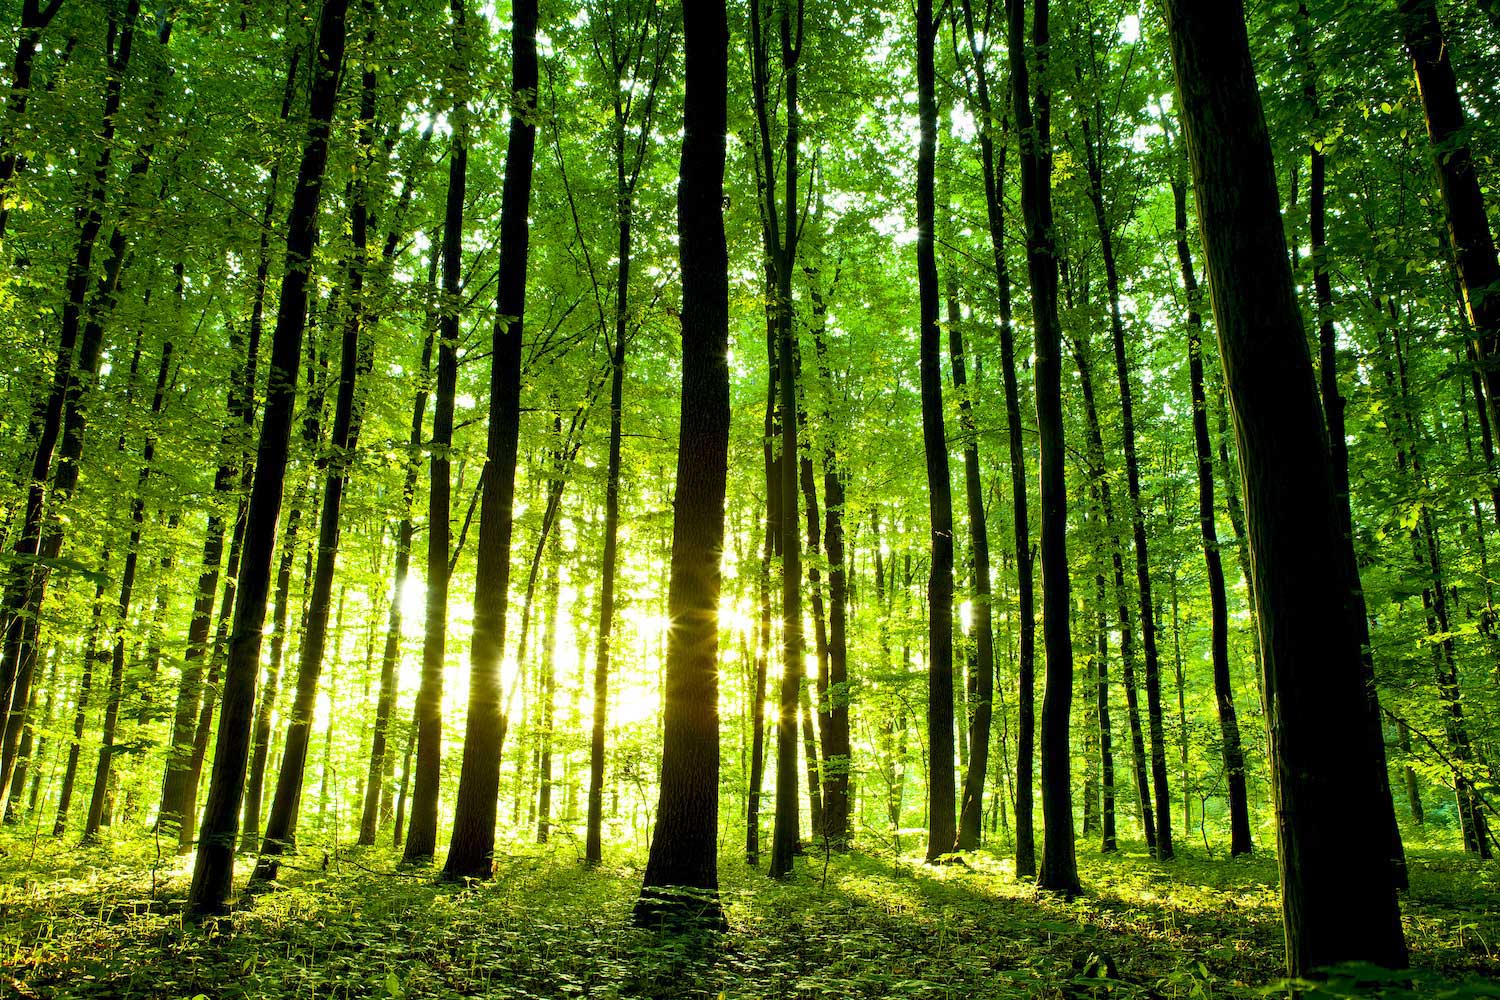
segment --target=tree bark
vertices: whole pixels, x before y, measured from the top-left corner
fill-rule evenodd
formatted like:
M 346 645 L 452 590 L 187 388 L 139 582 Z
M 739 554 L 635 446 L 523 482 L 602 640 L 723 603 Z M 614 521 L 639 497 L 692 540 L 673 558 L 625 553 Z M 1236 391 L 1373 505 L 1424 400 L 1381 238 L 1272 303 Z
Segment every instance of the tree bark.
M 1093 140 L 1091 125 L 1085 120 L 1083 130 L 1090 199 L 1104 263 L 1115 368 L 1121 403 L 1121 426 L 1132 538 L 1147 699 L 1147 713 L 1151 739 L 1151 773 L 1155 802 L 1156 843 L 1154 853 L 1158 860 L 1173 859 L 1171 812 L 1162 703 L 1160 659 L 1158 651 L 1145 513 L 1141 498 L 1139 465 L 1135 436 L 1133 392 L 1131 385 L 1124 324 L 1121 310 L 1119 278 L 1114 253 L 1114 233 L 1107 217 L 1102 180 L 1102 157 Z
M 512 16 L 512 112 L 506 155 L 500 226 L 501 247 L 489 396 L 490 416 L 481 508 L 468 711 L 454 824 L 443 876 L 448 879 L 489 878 L 492 868 L 503 720 L 499 673 L 505 640 L 519 419 L 521 362 L 538 78 L 536 0 L 516 0 Z
M 919 306 L 920 374 L 923 436 L 926 466 L 931 557 L 928 586 L 928 701 L 929 815 L 926 860 L 933 863 L 954 850 L 958 835 L 955 808 L 953 655 L 953 516 L 942 393 L 939 314 L 940 292 L 935 253 L 935 173 L 937 138 L 934 53 L 936 32 L 931 0 L 917 0 L 917 73 L 920 132 L 917 161 L 917 265 Z
M 359 383 L 370 367 L 370 347 L 364 342 L 367 305 L 365 292 L 371 191 L 368 176 L 374 168 L 373 157 L 377 76 L 373 62 L 367 62 L 362 74 L 357 136 L 358 172 L 352 188 L 350 259 L 347 272 L 345 296 L 347 314 L 342 325 L 339 379 L 321 507 L 316 564 L 304 624 L 297 679 L 278 778 L 252 883 L 276 879 L 279 857 L 291 844 L 295 834 L 317 693 L 327 641 L 330 601 L 341 535 L 343 498 L 357 452 L 363 409 Z M 365 0 L 360 11 L 366 22 L 364 36 L 367 57 L 375 35 L 374 0 Z
M 1231 825 L 1231 855 L 1249 853 L 1253 847 L 1250 826 L 1244 760 L 1230 674 L 1228 643 L 1227 594 L 1217 535 L 1213 459 L 1209 435 L 1202 349 L 1202 319 L 1199 311 L 1201 298 L 1189 246 L 1185 178 L 1175 178 L 1172 184 L 1175 210 L 1176 248 L 1187 301 L 1188 353 L 1198 487 L 1200 531 L 1209 586 L 1211 625 L 1211 658 Z
M 232 890 L 233 859 L 246 770 L 260 650 L 285 474 L 307 309 L 309 273 L 318 235 L 317 216 L 345 41 L 348 0 L 326 0 L 320 17 L 317 58 L 310 91 L 308 128 L 287 227 L 287 252 L 271 352 L 271 367 L 253 485 L 247 509 L 245 551 L 236 597 L 233 628 L 228 647 L 223 701 L 215 758 L 188 904 L 195 914 L 219 913 L 226 907 Z
M 1347 576 L 1348 542 L 1338 531 L 1327 439 L 1283 233 L 1270 144 L 1252 67 L 1242 4 L 1234 0 L 1212 7 L 1168 0 L 1167 19 L 1223 365 L 1232 405 L 1244 486 L 1261 634 L 1289 971 L 1295 977 L 1335 962 L 1361 960 L 1401 968 L 1407 960 L 1385 837 L 1347 837 L 1347 829 L 1385 830 L 1381 788 L 1368 741 L 1366 692 Z
M 684 133 L 678 191 L 679 252 L 683 291 L 682 407 L 673 522 L 672 567 L 667 606 L 674 627 L 668 632 L 662 769 L 656 822 L 642 892 L 634 910 L 637 923 L 688 922 L 717 929 L 725 926 L 717 895 L 717 815 L 719 778 L 718 651 L 718 607 L 730 420 L 728 363 L 728 263 L 722 215 L 725 148 L 728 28 L 723 2 L 687 4 L 683 9 L 685 62 Z

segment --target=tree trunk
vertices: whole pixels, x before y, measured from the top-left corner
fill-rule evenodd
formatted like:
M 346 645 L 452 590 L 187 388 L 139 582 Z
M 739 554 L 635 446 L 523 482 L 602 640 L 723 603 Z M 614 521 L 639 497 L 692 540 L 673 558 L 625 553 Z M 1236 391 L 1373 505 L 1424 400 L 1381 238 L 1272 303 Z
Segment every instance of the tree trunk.
M 1439 186 L 1470 325 L 1475 339 L 1492 426 L 1500 426 L 1500 293 L 1500 262 L 1486 212 L 1484 198 L 1467 138 L 1467 123 L 1435 0 L 1399 0 L 1398 6 L 1405 44 L 1413 63 L 1439 179 Z
M 433 432 L 429 472 L 428 534 L 424 639 L 421 680 L 416 701 L 416 762 L 412 790 L 411 817 L 403 857 L 408 863 L 431 858 L 435 852 L 441 771 L 442 701 L 445 667 L 451 523 L 450 453 L 454 422 L 462 283 L 462 241 L 467 172 L 469 62 L 465 0 L 452 0 L 455 93 L 452 138 L 442 240 L 442 292 L 438 326 L 438 345 Z
M 850 695 L 847 648 L 848 571 L 845 562 L 844 515 L 845 493 L 843 473 L 832 437 L 832 421 L 829 404 L 834 385 L 827 359 L 825 320 L 827 306 L 814 269 L 809 271 L 809 291 L 815 319 L 812 331 L 820 379 L 825 393 L 822 420 L 829 436 L 825 439 L 822 465 L 825 508 L 824 547 L 829 569 L 828 632 L 828 682 L 824 693 L 827 722 L 824 728 L 824 835 L 833 850 L 847 850 L 853 835 L 848 784 L 852 765 L 849 720 Z
M 215 758 L 189 899 L 191 911 L 200 914 L 219 912 L 227 905 L 232 889 L 234 851 L 248 755 L 255 690 L 277 524 L 279 517 L 307 311 L 309 272 L 318 235 L 317 216 L 346 33 L 347 0 L 326 0 L 321 14 L 306 139 L 287 227 L 287 253 L 272 344 L 271 368 L 256 462 L 256 471 L 247 509 L 245 551 L 236 597 L 233 628 L 228 647 L 223 700 Z
M 422 431 L 429 393 L 433 338 L 430 325 L 422 353 L 418 387 L 413 403 L 407 447 L 407 467 L 402 490 L 402 517 L 397 526 L 392 595 L 382 660 L 380 686 L 360 828 L 359 843 L 373 846 L 384 812 L 381 801 L 389 796 L 385 782 L 390 753 L 387 747 L 391 717 L 396 699 L 397 673 L 403 635 L 402 596 L 407 583 L 414 530 L 412 512 L 423 439 Z M 428 278 L 429 294 L 434 284 L 434 269 L 430 268 Z M 437 265 L 438 251 L 434 247 L 432 263 Z
M 1144 735 L 1141 721 L 1134 649 L 1134 633 L 1122 551 L 1121 536 L 1115 516 L 1111 489 L 1107 478 L 1101 423 L 1094 394 L 1092 368 L 1086 343 L 1081 334 L 1074 340 L 1074 355 L 1079 374 L 1089 436 L 1090 473 L 1098 493 L 1104 529 L 1109 540 L 1117 616 L 1120 626 L 1120 649 L 1123 684 L 1126 696 L 1127 721 L 1131 742 L 1132 776 L 1141 817 L 1143 834 L 1149 854 L 1155 855 L 1156 827 L 1149 783 Z M 1100 682 L 1107 685 L 1107 676 Z
M 444 878 L 487 878 L 491 875 L 503 720 L 499 675 L 505 640 L 519 419 L 520 379 L 532 171 L 534 160 L 537 81 L 537 0 L 515 0 L 512 16 L 512 106 L 501 208 L 499 274 L 489 393 L 490 417 L 480 519 L 469 702 L 456 811 Z
M 1173 859 L 1171 812 L 1162 703 L 1160 661 L 1157 643 L 1144 509 L 1141 501 L 1139 463 L 1136 449 L 1133 400 L 1118 277 L 1113 245 L 1113 230 L 1107 218 L 1102 185 L 1102 160 L 1093 140 L 1090 124 L 1085 120 L 1083 130 L 1089 186 L 1089 194 L 1104 263 L 1115 368 L 1121 403 L 1121 427 L 1127 479 L 1127 497 L 1132 530 L 1134 561 L 1146 685 L 1148 722 L 1151 736 L 1151 772 L 1155 801 L 1156 846 L 1155 855 L 1159 861 Z
M 939 284 L 934 247 L 935 207 L 934 179 L 937 143 L 937 108 L 935 92 L 934 44 L 936 35 L 931 0 L 917 0 L 917 77 L 919 100 L 920 137 L 917 160 L 917 264 L 919 303 L 920 371 L 923 437 L 926 463 L 931 560 L 928 585 L 928 688 L 929 810 L 927 862 L 934 862 L 954 850 L 958 835 L 955 809 L 953 656 L 953 516 L 942 393 L 939 312 Z
M 1040 447 L 1041 547 L 1044 641 L 1046 661 L 1041 726 L 1041 779 L 1045 835 L 1038 886 L 1072 895 L 1080 891 L 1075 859 L 1071 796 L 1069 733 L 1072 692 L 1072 640 L 1070 628 L 1070 584 L 1067 572 L 1065 450 L 1061 400 L 1061 332 L 1057 307 L 1058 279 L 1051 206 L 1052 151 L 1050 129 L 1051 99 L 1047 68 L 1050 41 L 1049 0 L 1034 0 L 1030 61 L 1027 56 L 1024 0 L 1008 0 L 1010 69 L 1021 149 L 1022 204 L 1026 221 L 1028 266 L 1035 326 L 1035 379 Z M 1038 81 L 1034 95 L 1030 76 L 1034 65 Z
M 45 6 L 38 0 L 23 0 L 16 53 L 11 65 L 11 85 L 6 104 L 7 128 L 12 134 L 23 118 L 31 91 L 34 63 L 42 34 L 58 12 L 64 0 L 48 0 Z M 11 196 L 10 189 L 25 162 L 24 156 L 14 146 L 8 135 L 0 141 L 0 241 L 3 241 L 7 226 Z
M 1395 815 L 1388 772 L 1384 764 L 1384 739 L 1378 702 L 1372 644 L 1362 584 L 1354 553 L 1347 440 L 1344 417 L 1345 402 L 1338 383 L 1336 334 L 1332 316 L 1332 291 L 1326 242 L 1326 166 L 1323 151 L 1315 144 L 1310 150 L 1309 222 L 1316 310 L 1319 324 L 1319 386 L 1328 435 L 1330 467 L 1335 497 L 1335 512 L 1341 537 L 1347 539 L 1345 572 L 1351 597 L 1351 616 L 1360 647 L 1363 679 L 1367 691 L 1366 732 L 1372 759 L 1380 761 L 1378 776 L 1385 815 L 1383 824 L 1389 835 L 1390 861 L 1398 889 L 1408 886 L 1404 850 Z M 1319 117 L 1317 90 L 1309 56 L 1305 77 L 1305 91 L 1315 127 Z M 1299 4 L 1298 34 L 1294 39 L 1307 52 L 1311 52 L 1311 39 L 1302 35 L 1311 30 L 1305 5 Z
M 365 291 L 371 187 L 367 179 L 372 170 L 377 76 L 373 62 L 367 62 L 362 74 L 361 97 L 356 139 L 360 168 L 352 188 L 350 260 L 347 271 L 345 296 L 347 313 L 342 326 L 339 381 L 321 505 L 316 564 L 304 624 L 296 686 L 277 783 L 268 816 L 260 855 L 251 882 L 267 882 L 277 878 L 278 858 L 294 840 L 319 681 L 326 649 L 329 607 L 340 541 L 344 492 L 357 452 L 363 408 L 358 384 L 370 369 L 370 347 L 363 342 L 367 308 Z M 364 37 L 367 56 L 375 35 L 373 0 L 365 0 L 360 11 L 366 22 Z
M 949 310 L 949 355 L 955 392 L 958 396 L 960 428 L 962 434 L 966 495 L 972 564 L 972 598 L 975 638 L 970 756 L 964 782 L 957 843 L 957 850 L 976 850 L 980 845 L 984 783 L 987 775 L 994 689 L 993 627 L 989 549 L 975 420 L 967 379 L 965 352 L 956 299 L 956 279 L 950 279 Z
M 634 910 L 637 924 L 688 923 L 717 928 L 725 927 L 717 896 L 717 805 L 719 781 L 718 650 L 718 601 L 730 422 L 728 365 L 728 263 L 722 216 L 725 147 L 728 31 L 724 4 L 706 2 L 686 5 L 683 10 L 685 63 L 684 134 L 678 196 L 679 252 L 683 291 L 682 398 L 668 609 L 674 627 L 668 632 L 661 782 L 656 821 L 642 892 Z
M 1189 247 L 1185 179 L 1174 179 L 1172 186 L 1175 208 L 1176 248 L 1188 306 L 1187 322 L 1188 351 L 1198 485 L 1200 531 L 1209 586 L 1211 625 L 1211 658 L 1231 825 L 1231 855 L 1249 853 L 1252 849 L 1243 752 L 1233 694 L 1229 663 L 1227 594 L 1216 528 L 1213 458 L 1209 435 L 1202 349 L 1201 299 Z
M 242 853 L 253 852 L 258 847 L 261 831 L 260 820 L 267 760 L 273 729 L 272 725 L 279 688 L 282 662 L 285 652 L 291 578 L 303 506 L 306 501 L 306 493 L 300 488 L 294 495 L 281 538 L 282 550 L 276 574 L 271 651 L 254 726 L 249 775 L 246 788 L 240 847 Z
M 135 496 L 131 504 L 131 527 L 121 579 L 102 734 L 94 785 L 83 837 L 85 843 L 96 839 L 105 815 L 105 799 L 110 779 L 120 707 L 124 694 L 125 654 L 125 630 L 133 595 L 145 508 L 145 491 L 155 459 L 155 426 L 147 431 Z M 172 355 L 172 344 L 168 340 L 163 346 L 150 412 L 153 424 L 161 415 Z M 133 379 L 137 365 L 134 359 L 130 370 Z
M 1102 568 L 1095 575 L 1096 650 L 1095 691 L 1101 776 L 1100 783 L 1100 853 L 1112 853 L 1118 850 L 1115 799 L 1115 774 L 1113 750 L 1113 735 L 1108 693 L 1109 683 L 1108 656 L 1107 580 Z M 1103 477 L 1097 477 L 1095 487 L 1098 524 L 1106 537 L 1112 536 L 1112 529 L 1107 520 L 1099 486 Z
M 1349 837 L 1346 830 L 1384 830 L 1385 809 L 1368 739 L 1366 690 L 1346 568 L 1351 556 L 1338 528 L 1327 438 L 1287 254 L 1270 146 L 1252 67 L 1242 4 L 1236 0 L 1210 7 L 1168 0 L 1167 18 L 1225 378 L 1233 405 L 1259 611 L 1268 726 L 1278 818 L 1279 857 L 1289 969 L 1294 977 L 1336 962 L 1360 960 L 1401 968 L 1407 960 L 1385 837 Z
M 100 144 L 92 173 L 86 183 L 81 223 L 72 261 L 67 272 L 53 381 L 34 422 L 39 425 L 21 531 L 15 546 L 16 557 L 0 605 L 0 621 L 5 623 L 4 643 L 0 650 L 0 709 L 7 710 L 0 747 L 0 813 L 11 784 L 34 668 L 37 629 L 26 624 L 40 619 L 48 577 L 47 565 L 61 554 L 66 522 L 57 516 L 77 486 L 87 418 L 82 404 L 90 378 L 97 371 L 104 329 L 86 310 L 93 255 L 103 223 L 116 129 L 140 1 L 130 0 L 121 21 L 111 12 L 107 26 L 106 55 L 109 70 L 105 86 Z M 123 258 L 116 254 L 100 283 L 112 288 Z M 54 515 L 49 524 L 42 523 L 48 509 Z
M 82 659 L 82 673 L 75 709 L 72 740 L 70 744 L 62 782 L 53 830 L 53 837 L 60 838 L 65 834 L 76 777 L 96 666 L 102 658 L 98 645 L 103 607 L 104 579 L 101 573 L 101 580 L 95 590 L 91 623 L 86 634 Z M 101 565 L 106 571 L 109 564 L 109 553 L 106 549 L 101 559 Z
M 799 234 L 797 189 L 800 119 L 798 100 L 799 68 L 803 30 L 802 2 L 781 4 L 778 23 L 786 118 L 783 207 L 785 220 L 778 222 L 766 98 L 767 41 L 760 21 L 761 0 L 751 0 L 751 29 L 756 103 L 766 177 L 768 241 L 776 282 L 774 301 L 777 340 L 776 357 L 781 430 L 779 524 L 782 555 L 782 673 L 778 702 L 776 805 L 769 875 L 779 879 L 791 873 L 793 856 L 800 850 L 800 804 L 798 792 L 797 741 L 800 694 L 804 678 L 804 644 L 801 595 L 802 566 L 798 519 L 798 490 L 797 353 L 792 278 Z
M 963 1 L 966 34 L 976 76 L 975 96 L 980 114 L 979 140 L 985 188 L 986 212 L 996 279 L 1003 391 L 1005 400 L 1012 501 L 1013 548 L 1018 584 L 1019 643 L 1017 659 L 1018 699 L 1017 763 L 1015 809 L 1016 823 L 1016 870 L 1019 877 L 1033 877 L 1036 872 L 1033 825 L 1034 689 L 1035 632 L 1034 557 L 1030 536 L 1027 490 L 1027 459 L 1024 446 L 1011 299 L 1011 281 L 1005 246 L 1005 221 L 1002 186 L 1005 175 L 1005 135 L 997 148 L 991 131 L 995 121 L 990 94 L 986 58 L 977 41 L 971 0 Z

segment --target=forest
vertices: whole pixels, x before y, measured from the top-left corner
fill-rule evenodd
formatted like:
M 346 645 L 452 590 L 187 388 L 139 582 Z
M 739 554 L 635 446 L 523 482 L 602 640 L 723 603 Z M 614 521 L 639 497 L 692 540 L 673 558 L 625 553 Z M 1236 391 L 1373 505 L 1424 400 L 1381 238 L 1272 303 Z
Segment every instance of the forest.
M 28 998 L 481 997 L 701 998 L 1500 997 L 1500 584 L 1488 553 L 1500 540 L 1500 1 L 1435 0 L 3 0 L 0 135 L 0 995 Z

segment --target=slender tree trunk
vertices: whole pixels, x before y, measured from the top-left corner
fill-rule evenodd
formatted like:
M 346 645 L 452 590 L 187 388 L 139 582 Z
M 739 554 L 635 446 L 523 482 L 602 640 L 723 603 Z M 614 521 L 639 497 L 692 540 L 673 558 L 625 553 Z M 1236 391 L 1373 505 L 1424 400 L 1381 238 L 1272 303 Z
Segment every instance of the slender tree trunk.
M 1126 696 L 1127 721 L 1131 742 L 1132 775 L 1141 817 L 1143 835 L 1149 852 L 1155 855 L 1156 829 L 1150 789 L 1144 736 L 1141 720 L 1134 648 L 1134 631 L 1124 567 L 1120 532 L 1115 516 L 1111 489 L 1107 478 L 1101 425 L 1093 384 L 1092 365 L 1081 333 L 1074 341 L 1074 358 L 1078 367 L 1089 436 L 1090 472 L 1097 490 L 1104 528 L 1109 541 L 1117 615 L 1120 626 L 1120 652 L 1123 684 Z
M 24 116 L 31 91 L 34 62 L 42 35 L 62 5 L 63 0 L 47 0 L 45 6 L 38 0 L 23 0 L 22 5 L 16 53 L 11 64 L 11 85 L 6 104 L 6 133 L 0 140 L 0 242 L 5 238 L 11 200 L 11 188 L 25 163 L 25 158 L 15 147 L 11 139 Z
M 804 684 L 799 693 L 799 717 L 801 721 L 802 753 L 808 785 L 808 802 L 813 837 L 822 837 L 824 819 L 819 766 L 820 762 L 817 732 L 815 725 L 811 694 L 808 686 Z
M 1211 656 L 1231 825 L 1231 855 L 1238 855 L 1252 851 L 1244 761 L 1229 665 L 1227 595 L 1216 527 L 1213 458 L 1209 435 L 1202 349 L 1202 322 L 1199 310 L 1200 296 L 1189 245 L 1185 178 L 1173 181 L 1177 253 L 1188 304 L 1188 351 L 1198 485 L 1200 530 L 1209 585 L 1211 626 Z
M 849 721 L 850 696 L 847 643 L 848 571 L 845 562 L 844 511 L 845 498 L 844 475 L 833 440 L 830 398 L 835 389 L 828 363 L 825 321 L 827 305 L 814 268 L 807 272 L 814 317 L 812 333 L 819 374 L 824 392 L 822 422 L 826 430 L 822 466 L 825 508 L 824 549 L 829 568 L 828 633 L 828 682 L 824 691 L 826 724 L 822 730 L 824 742 L 824 836 L 833 850 L 846 850 L 852 838 L 851 808 L 849 790 L 852 760 Z
M 403 856 L 408 863 L 429 859 L 435 854 L 441 771 L 442 701 L 445 667 L 451 524 L 450 450 L 453 436 L 462 286 L 462 240 L 467 171 L 469 61 L 465 0 L 452 0 L 451 5 L 456 90 L 442 241 L 442 292 L 438 326 L 438 348 L 432 447 L 429 469 L 428 537 L 426 564 L 426 598 L 422 673 L 415 709 L 417 747 L 410 820 Z
M 1398 889 L 1408 886 L 1404 850 L 1394 810 L 1388 771 L 1384 765 L 1384 739 L 1378 701 L 1373 653 L 1362 583 L 1354 553 L 1348 451 L 1344 417 L 1345 403 L 1338 381 L 1336 333 L 1332 315 L 1333 299 L 1326 238 L 1326 164 L 1323 150 L 1316 144 L 1310 148 L 1309 219 L 1315 302 L 1319 328 L 1319 387 L 1328 436 L 1330 464 L 1339 532 L 1347 540 L 1345 572 L 1351 596 L 1350 614 L 1362 652 L 1361 666 L 1367 694 L 1366 733 L 1372 759 L 1381 761 L 1377 777 L 1381 786 L 1392 869 Z M 1320 117 L 1315 78 L 1309 56 L 1306 65 L 1304 89 L 1315 128 Z M 1310 26 L 1305 5 L 1299 3 L 1298 33 L 1293 40 L 1306 52 L 1311 52 Z
M 536 843 L 547 844 L 550 832 L 553 783 L 553 731 L 555 720 L 556 667 L 555 663 L 557 620 L 561 612 L 560 587 L 560 535 L 553 535 L 553 550 L 547 590 L 548 620 L 545 628 L 542 654 L 540 686 L 541 705 L 538 737 L 540 741 L 539 758 L 539 779 L 536 809 Z
M 782 556 L 782 669 L 778 703 L 776 806 L 769 874 L 774 878 L 785 878 L 792 870 L 792 858 L 800 849 L 800 804 L 798 792 L 797 743 L 800 694 L 804 679 L 804 645 L 801 592 L 802 566 L 798 519 L 798 489 L 797 354 L 792 282 L 798 235 L 798 158 L 800 137 L 799 76 L 803 25 L 801 0 L 781 4 L 778 24 L 786 121 L 783 210 L 785 219 L 778 224 L 769 129 L 766 119 L 766 38 L 760 21 L 760 0 L 752 0 L 751 10 L 757 102 L 766 176 L 768 235 L 776 281 L 774 300 L 777 341 L 776 353 L 781 436 L 779 525 Z
M 121 579 L 102 734 L 93 790 L 83 837 L 86 842 L 96 839 L 105 815 L 105 801 L 111 773 L 120 707 L 123 699 L 126 652 L 125 630 L 133 595 L 144 516 L 145 491 L 155 459 L 155 427 L 147 431 L 136 491 L 131 506 L 132 524 Z M 172 358 L 172 344 L 168 340 L 163 346 L 150 413 L 153 422 L 160 417 Z M 133 360 L 132 377 L 137 366 Z
M 992 611 L 989 548 L 976 430 L 971 397 L 967 383 L 966 358 L 956 296 L 956 279 L 950 277 L 949 306 L 949 351 L 952 377 L 959 404 L 960 429 L 963 436 L 964 470 L 972 565 L 972 597 L 975 641 L 970 756 L 964 783 L 957 844 L 957 850 L 976 850 L 980 845 L 983 793 L 988 766 L 994 691 L 993 622 Z
M 765 716 L 766 688 L 771 649 L 772 612 L 770 580 L 777 530 L 768 512 L 763 539 L 763 547 L 757 583 L 758 603 L 760 614 L 752 698 L 752 743 L 747 806 L 746 860 L 751 866 L 758 865 L 760 851 L 760 809 L 763 792 L 766 735 Z M 773 399 L 768 396 L 766 412 L 766 480 L 769 497 L 775 480 L 774 464 L 770 457 Z M 774 393 L 774 386 L 768 386 L 769 391 Z
M 1500 264 L 1467 134 L 1467 122 L 1435 0 L 1398 0 L 1398 9 L 1406 47 L 1413 64 L 1437 168 L 1439 187 L 1466 307 L 1479 358 L 1491 425 L 1500 427 L 1500 295 L 1493 291 L 1500 286 Z
M 282 534 L 282 549 L 276 576 L 270 657 L 255 719 L 250 767 L 246 788 L 240 847 L 241 853 L 250 853 L 258 847 L 261 833 L 261 814 L 267 760 L 273 729 L 273 718 L 279 690 L 281 671 L 286 645 L 291 577 L 296 551 L 303 506 L 307 498 L 304 490 L 299 489 L 294 495 Z
M 981 49 L 975 30 L 972 2 L 962 0 L 967 39 L 975 69 L 975 94 L 981 121 L 979 140 L 985 188 L 986 212 L 996 278 L 1002 373 L 1011 479 L 1013 546 L 1018 586 L 1019 645 L 1017 659 L 1018 699 L 1017 766 L 1015 778 L 1016 868 L 1019 877 L 1034 877 L 1036 872 L 1033 825 L 1033 805 L 1035 612 L 1034 557 L 1030 535 L 1027 487 L 1027 458 L 1024 445 L 1011 298 L 1011 278 L 1005 250 L 1005 221 L 1002 186 L 1005 173 L 1005 135 L 997 148 L 992 131 L 996 120 L 990 96 L 986 53 Z
M 1244 485 L 1260 625 L 1271 751 L 1289 971 L 1294 977 L 1339 961 L 1363 960 L 1400 968 L 1407 960 L 1385 837 L 1349 838 L 1347 829 L 1384 830 L 1385 806 L 1368 739 L 1365 684 L 1347 577 L 1348 544 L 1338 529 L 1327 439 L 1283 233 L 1271 149 L 1254 77 L 1242 4 L 1234 0 L 1211 7 L 1167 0 L 1167 20 L 1225 378 L 1231 396 Z
M 1100 809 L 1101 853 L 1112 853 L 1118 850 L 1115 800 L 1115 774 L 1113 750 L 1113 736 L 1108 691 L 1109 687 L 1107 597 L 1107 579 L 1101 565 L 1095 577 L 1096 651 L 1095 676 L 1096 715 L 1100 756 Z M 1103 477 L 1097 477 L 1094 490 L 1098 523 L 1107 538 L 1113 534 L 1105 514 L 1100 485 Z
M 388 731 L 396 694 L 396 671 L 400 657 L 403 624 L 402 597 L 407 583 L 414 530 L 412 512 L 423 439 L 422 433 L 429 392 L 429 380 L 433 347 L 433 335 L 429 332 L 423 347 L 418 389 L 413 403 L 407 449 L 407 466 L 402 495 L 402 518 L 397 527 L 392 597 L 382 662 L 379 698 L 360 831 L 360 844 L 374 845 L 382 815 L 381 802 L 388 755 Z M 437 263 L 437 253 L 433 252 L 433 263 Z M 434 276 L 429 274 L 429 289 Z
M 102 577 L 95 590 L 91 622 L 86 635 L 82 659 L 82 674 L 76 702 L 73 726 L 73 736 L 70 744 L 61 787 L 53 830 L 53 837 L 61 838 L 66 830 L 92 690 L 94 673 L 103 655 L 98 645 L 102 614 L 105 584 Z M 107 549 L 100 560 L 106 570 L 110 560 Z
M 82 404 L 89 381 L 98 368 L 104 326 L 85 307 L 93 270 L 93 256 L 104 219 L 115 133 L 139 9 L 139 0 L 130 0 L 121 19 L 113 14 L 107 19 L 106 55 L 109 71 L 105 86 L 100 144 L 84 193 L 84 207 L 73 259 L 67 270 L 53 381 L 36 417 L 39 426 L 23 518 L 9 580 L 0 601 L 0 620 L 6 627 L 0 653 L 0 709 L 7 711 L 0 746 L 0 813 L 11 785 L 36 657 L 37 630 L 26 623 L 39 621 L 48 579 L 48 564 L 61 554 L 66 522 L 57 516 L 77 486 L 88 417 Z M 124 257 L 115 254 L 112 268 L 100 278 L 101 287 L 112 289 Z M 54 517 L 44 525 L 44 515 L 50 510 Z
M 1131 525 L 1147 699 L 1147 711 L 1151 740 L 1151 771 L 1155 802 L 1156 844 L 1154 853 L 1159 861 L 1173 858 L 1171 812 L 1162 703 L 1160 659 L 1158 652 L 1145 513 L 1140 494 L 1140 475 L 1135 436 L 1133 393 L 1130 377 L 1112 226 L 1108 221 L 1103 193 L 1101 155 L 1093 142 L 1091 126 L 1085 121 L 1083 127 L 1090 198 L 1104 262 L 1115 367 L 1121 402 L 1121 424 Z

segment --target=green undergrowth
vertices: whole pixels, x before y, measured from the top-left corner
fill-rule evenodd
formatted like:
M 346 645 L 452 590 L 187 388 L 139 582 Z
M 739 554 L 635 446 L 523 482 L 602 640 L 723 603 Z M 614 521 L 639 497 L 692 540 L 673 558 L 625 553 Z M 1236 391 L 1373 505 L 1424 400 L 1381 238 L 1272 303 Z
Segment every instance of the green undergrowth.
M 1249 997 L 1278 992 L 1282 943 L 1273 858 L 1213 859 L 1191 853 L 1162 866 L 1137 853 L 1079 856 L 1086 895 L 1072 901 L 1049 896 L 1013 879 L 1008 861 L 982 852 L 953 865 L 926 866 L 913 857 L 873 854 L 802 858 L 793 879 L 781 885 L 730 857 L 722 865 L 722 896 L 730 930 L 722 935 L 666 935 L 629 926 L 643 858 L 618 854 L 594 871 L 580 866 L 571 847 L 507 847 L 492 882 L 468 887 L 439 886 L 426 869 L 400 869 L 388 849 L 303 854 L 283 871 L 283 882 L 227 917 L 197 925 L 181 913 L 190 869 L 175 857 L 159 863 L 150 841 L 119 841 L 96 848 L 0 839 L 0 997 L 306 998 L 732 998 Z M 1500 887 L 1496 867 L 1433 851 L 1412 857 L 1412 887 L 1404 907 L 1417 977 L 1387 981 L 1357 970 L 1324 983 L 1317 996 L 1483 996 L 1500 976 Z

